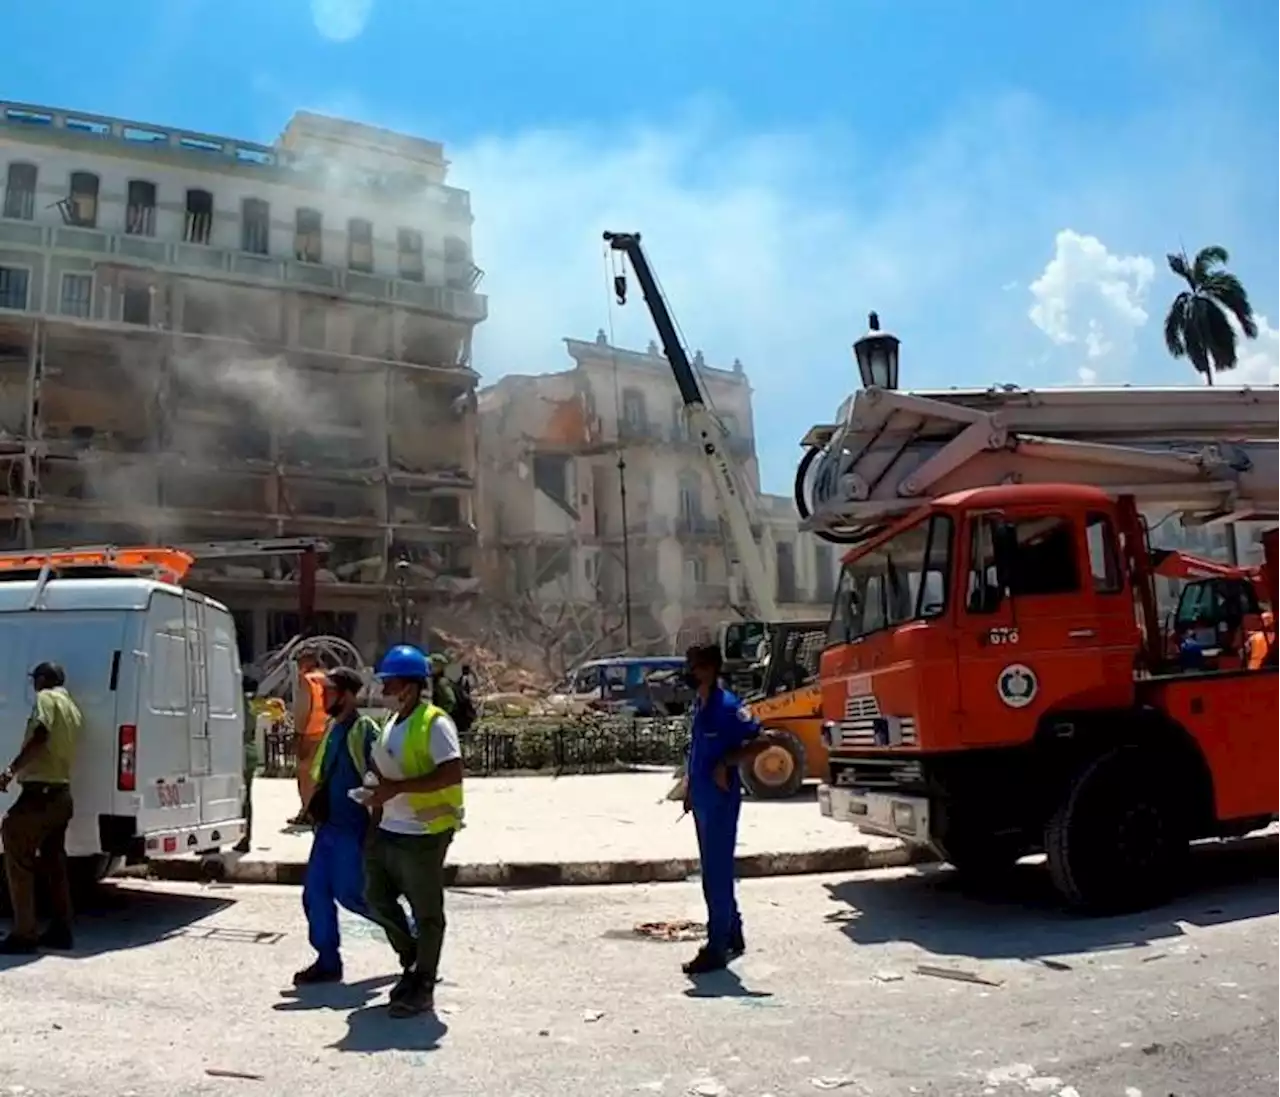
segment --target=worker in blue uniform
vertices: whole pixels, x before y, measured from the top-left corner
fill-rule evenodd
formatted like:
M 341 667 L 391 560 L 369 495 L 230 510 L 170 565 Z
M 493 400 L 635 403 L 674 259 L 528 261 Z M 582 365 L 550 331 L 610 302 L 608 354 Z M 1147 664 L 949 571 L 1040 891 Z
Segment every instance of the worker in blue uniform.
M 687 769 L 686 811 L 692 812 L 696 827 L 701 863 L 701 875 L 708 920 L 708 942 L 683 969 L 687 975 L 699 975 L 723 969 L 746 950 L 741 919 L 735 896 L 735 850 L 742 791 L 738 766 L 749 763 L 772 742 L 739 698 L 719 683 L 723 657 L 717 644 L 691 647 L 686 656 L 690 685 L 695 688 L 691 741 Z
M 357 700 L 364 683 L 356 670 L 339 667 L 325 676 L 323 692 L 328 727 L 311 764 L 315 789 L 305 813 L 316 829 L 305 875 L 302 900 L 309 931 L 309 941 L 318 954 L 315 962 L 293 976 L 295 986 L 341 981 L 342 971 L 337 905 L 368 918 L 364 897 L 364 847 L 369 821 L 369 811 L 350 797 L 349 792 L 361 787 L 370 766 L 371 748 L 379 732 L 375 720 L 358 712 Z

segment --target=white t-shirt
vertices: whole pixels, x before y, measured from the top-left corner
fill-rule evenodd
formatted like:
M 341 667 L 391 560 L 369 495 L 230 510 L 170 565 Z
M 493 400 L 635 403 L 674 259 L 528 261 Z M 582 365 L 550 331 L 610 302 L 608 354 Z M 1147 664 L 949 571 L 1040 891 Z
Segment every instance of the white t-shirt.
M 387 720 L 372 750 L 372 758 L 379 773 L 392 780 L 404 780 L 404 772 L 400 763 L 403 753 L 403 744 L 408 722 L 393 714 Z M 437 766 L 462 757 L 456 725 L 448 715 L 441 714 L 434 718 L 430 726 L 430 749 L 433 761 Z M 427 824 L 417 819 L 404 794 L 391 798 L 383 807 L 380 827 L 391 832 L 410 834 L 427 833 Z

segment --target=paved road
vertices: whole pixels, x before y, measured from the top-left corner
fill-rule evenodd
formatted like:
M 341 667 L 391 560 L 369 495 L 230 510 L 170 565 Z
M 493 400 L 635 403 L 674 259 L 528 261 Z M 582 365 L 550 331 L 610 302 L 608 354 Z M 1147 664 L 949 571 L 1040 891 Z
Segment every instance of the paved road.
M 108 890 L 104 908 L 83 920 L 81 953 L 0 967 L 0 1090 L 16 1097 L 241 1095 L 427 1093 L 435 1097 L 600 1097 L 613 1094 L 885 1097 L 1022 1097 L 1254 1097 L 1276 1093 L 1277 1003 L 1277 844 L 1269 838 L 1198 859 L 1196 890 L 1183 901 L 1140 917 L 1083 921 L 1066 918 L 1053 907 L 1042 869 L 1026 867 L 1001 897 L 967 897 L 947 870 L 747 881 L 742 889 L 751 951 L 731 976 L 691 986 L 677 970 L 692 945 L 639 939 L 636 923 L 700 916 L 696 884 L 453 894 L 439 1022 L 389 1020 L 383 1011 L 390 955 L 375 933 L 352 922 L 346 946 L 349 985 L 298 998 L 281 990 L 308 957 L 295 889 L 121 883 Z M 965 983 L 917 972 L 920 963 L 969 972 L 996 985 Z M 208 1069 L 246 1072 L 257 1078 L 214 1077 Z
M 454 863 L 623 861 L 697 857 L 696 838 L 691 818 L 680 819 L 680 805 L 663 800 L 674 782 L 670 773 L 649 773 L 473 778 L 466 785 L 468 823 L 451 848 L 450 858 Z M 899 843 L 860 834 L 852 827 L 821 816 L 812 787 L 788 801 L 745 801 L 739 832 L 738 854 L 797 852 L 860 845 L 873 849 L 896 848 Z M 311 833 L 287 827 L 287 821 L 297 810 L 296 783 L 287 780 L 258 778 L 254 782 L 254 834 L 250 860 L 306 861 L 310 847 Z

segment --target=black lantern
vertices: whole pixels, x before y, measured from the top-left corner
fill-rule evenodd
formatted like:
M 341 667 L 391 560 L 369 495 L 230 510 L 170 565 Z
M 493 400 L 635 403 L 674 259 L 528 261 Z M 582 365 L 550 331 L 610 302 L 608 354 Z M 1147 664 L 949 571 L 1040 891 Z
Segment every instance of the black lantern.
M 874 311 L 869 314 L 869 330 L 853 347 L 863 387 L 877 387 L 889 390 L 896 390 L 898 386 L 900 340 L 891 333 L 881 331 L 878 314 Z

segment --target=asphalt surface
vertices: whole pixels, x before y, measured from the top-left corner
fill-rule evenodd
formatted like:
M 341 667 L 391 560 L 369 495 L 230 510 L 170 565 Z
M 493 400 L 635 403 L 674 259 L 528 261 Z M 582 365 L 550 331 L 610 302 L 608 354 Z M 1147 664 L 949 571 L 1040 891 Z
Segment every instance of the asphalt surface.
M 1192 890 L 1178 903 L 1135 917 L 1077 921 L 1056 909 L 1042 868 L 1024 865 L 1002 895 L 968 896 L 943 868 L 748 881 L 740 888 L 750 950 L 732 973 L 690 984 L 678 970 L 696 944 L 640 938 L 636 924 L 701 918 L 697 884 L 521 891 L 454 891 L 437 1019 L 392 1020 L 384 1014 L 393 958 L 375 929 L 346 920 L 347 984 L 298 995 L 287 990 L 291 973 L 311 960 L 296 888 L 132 883 L 112 885 L 83 920 L 76 954 L 0 961 L 0 1092 L 20 1097 L 237 1095 L 427 1093 L 434 1097 L 599 1097 L 612 1094 L 780 1097 L 803 1094 L 1019 1097 L 1271 1097 L 1277 1091 L 1277 844 L 1272 836 L 1198 856 Z M 985 982 L 957 982 L 957 971 Z

